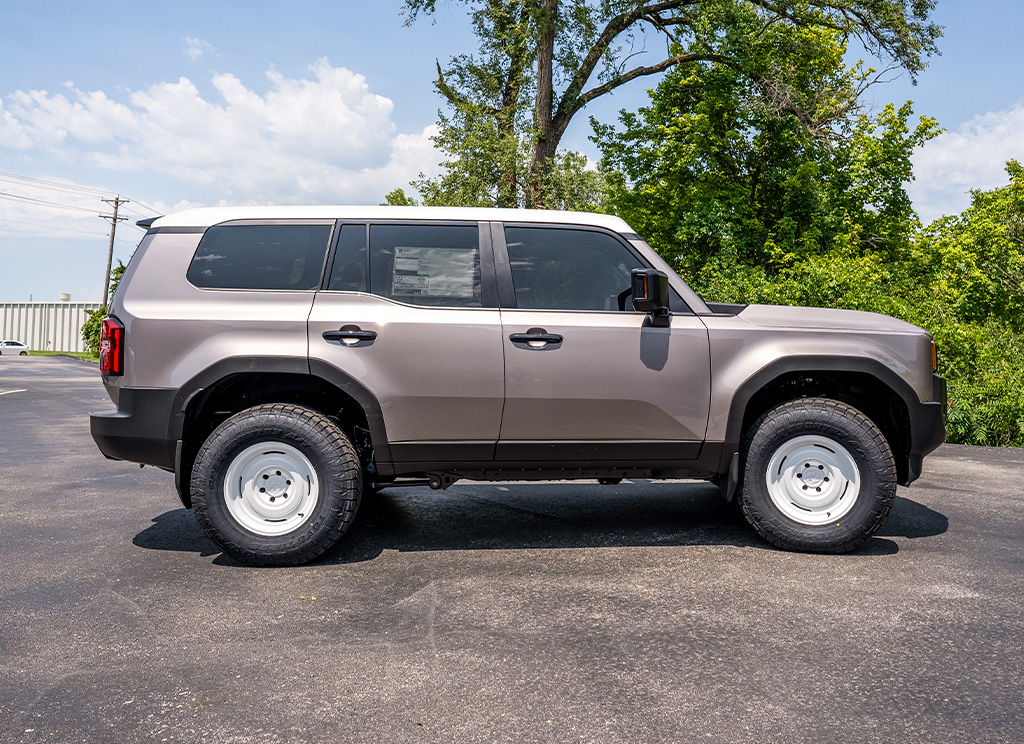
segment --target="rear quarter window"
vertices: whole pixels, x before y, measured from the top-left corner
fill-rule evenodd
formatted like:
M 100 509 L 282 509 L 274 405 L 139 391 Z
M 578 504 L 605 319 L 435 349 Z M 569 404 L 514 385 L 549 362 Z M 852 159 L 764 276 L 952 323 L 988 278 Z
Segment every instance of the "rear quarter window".
M 187 280 L 196 287 L 210 289 L 291 290 L 296 291 L 318 289 L 332 227 L 331 225 L 274 225 L 217 225 L 208 229 L 201 240 L 187 272 Z

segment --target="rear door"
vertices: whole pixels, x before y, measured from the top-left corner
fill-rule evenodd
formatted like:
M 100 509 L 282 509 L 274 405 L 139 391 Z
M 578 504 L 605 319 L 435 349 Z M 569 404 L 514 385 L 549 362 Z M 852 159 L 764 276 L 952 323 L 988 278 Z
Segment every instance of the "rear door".
M 499 431 L 504 394 L 502 337 L 489 236 L 476 222 L 432 223 L 365 222 L 341 224 L 325 289 L 317 293 L 308 324 L 309 356 L 314 373 L 319 365 L 327 365 L 365 388 L 378 402 L 390 451 L 388 460 L 407 463 L 491 462 Z
M 500 461 L 596 464 L 652 463 L 696 459 L 707 427 L 710 393 L 710 361 L 706 326 L 683 306 L 681 298 L 674 297 L 670 328 L 651 328 L 644 313 L 633 311 L 629 294 L 631 269 L 649 267 L 641 255 L 623 239 L 610 231 L 566 226 L 495 224 L 493 229 L 501 305 L 506 375 L 505 409 L 495 458 Z

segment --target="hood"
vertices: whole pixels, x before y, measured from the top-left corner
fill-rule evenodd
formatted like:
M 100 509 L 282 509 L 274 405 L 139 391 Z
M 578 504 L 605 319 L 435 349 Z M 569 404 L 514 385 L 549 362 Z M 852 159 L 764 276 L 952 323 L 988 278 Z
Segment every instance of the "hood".
M 742 319 L 755 325 L 776 328 L 844 330 L 898 333 L 923 333 L 922 329 L 904 321 L 885 315 L 868 312 L 836 309 L 787 306 L 750 305 L 739 314 Z

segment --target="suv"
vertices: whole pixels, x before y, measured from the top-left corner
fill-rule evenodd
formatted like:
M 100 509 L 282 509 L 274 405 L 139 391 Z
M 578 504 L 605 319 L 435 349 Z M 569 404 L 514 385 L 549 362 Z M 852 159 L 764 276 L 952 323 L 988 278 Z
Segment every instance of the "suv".
M 117 411 L 91 414 L 91 432 L 103 455 L 173 470 L 179 496 L 220 550 L 247 564 L 299 564 L 316 558 L 341 540 L 368 488 L 415 483 L 444 489 L 457 480 L 696 478 L 713 480 L 763 537 L 780 548 L 827 552 L 849 552 L 873 535 L 893 505 L 897 487 L 919 477 L 923 457 L 944 442 L 945 382 L 935 372 L 935 348 L 929 334 L 903 321 L 861 311 L 705 303 L 625 222 L 613 216 L 564 212 L 458 208 L 356 207 L 240 207 L 191 210 L 138 223 L 148 228 L 119 285 L 102 329 L 100 374 Z

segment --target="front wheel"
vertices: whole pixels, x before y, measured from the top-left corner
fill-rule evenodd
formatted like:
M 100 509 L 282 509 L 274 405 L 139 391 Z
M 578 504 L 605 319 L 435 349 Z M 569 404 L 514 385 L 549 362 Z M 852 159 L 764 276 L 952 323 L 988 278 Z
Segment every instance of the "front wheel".
M 752 425 L 743 444 L 744 476 L 741 506 L 746 519 L 766 540 L 782 548 L 827 553 L 844 553 L 858 548 L 876 532 L 892 507 L 896 494 L 896 468 L 889 445 L 875 424 L 860 411 L 844 403 L 819 397 L 788 401 L 768 411 Z
M 361 498 L 362 476 L 358 455 L 348 438 L 336 424 L 316 410 L 289 404 L 267 404 L 248 409 L 222 422 L 201 447 L 193 468 L 191 483 L 192 504 L 198 522 L 209 538 L 225 553 L 248 565 L 296 565 L 316 559 L 339 541 L 352 522 Z
M 26 351 L 21 351 L 19 355 L 22 356 L 26 356 L 28 355 Z

